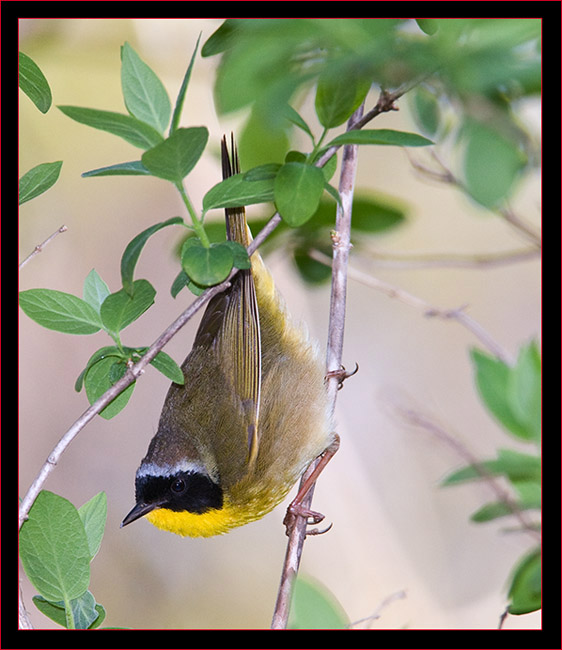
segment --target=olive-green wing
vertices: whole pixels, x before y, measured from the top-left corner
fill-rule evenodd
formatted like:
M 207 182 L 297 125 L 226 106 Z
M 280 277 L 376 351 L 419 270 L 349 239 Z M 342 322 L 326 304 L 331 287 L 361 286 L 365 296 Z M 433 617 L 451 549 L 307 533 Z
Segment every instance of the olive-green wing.
M 240 411 L 246 440 L 248 462 L 252 463 L 257 456 L 259 441 L 259 419 L 261 372 L 261 343 L 259 313 L 253 274 L 252 269 L 241 270 L 233 277 L 231 287 L 211 300 L 205 312 L 195 339 L 194 346 L 212 346 L 225 376 L 232 388 L 235 403 L 233 407 Z M 226 212 L 227 232 L 230 239 L 248 245 L 249 237 L 247 229 L 244 208 L 227 208 Z M 240 169 L 233 143 L 231 159 L 224 139 L 222 145 L 223 167 L 223 176 L 227 177 Z

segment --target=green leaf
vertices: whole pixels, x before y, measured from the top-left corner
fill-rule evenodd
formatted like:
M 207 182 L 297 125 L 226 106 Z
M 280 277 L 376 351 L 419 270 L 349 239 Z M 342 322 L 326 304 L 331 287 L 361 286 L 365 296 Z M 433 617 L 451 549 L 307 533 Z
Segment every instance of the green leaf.
M 170 121 L 171 105 L 164 85 L 153 71 L 126 41 L 121 50 L 122 65 L 121 70 L 121 78 L 123 95 L 126 107 L 130 114 L 139 120 L 151 126 L 162 134 Z
M 298 74 L 290 64 L 296 43 L 287 41 L 281 34 L 271 34 L 271 38 L 247 38 L 244 43 L 235 42 L 235 46 L 223 56 L 217 74 L 214 91 L 216 109 L 220 115 L 240 109 L 254 102 L 263 103 L 268 102 L 271 108 L 270 121 L 282 119 L 282 109 L 289 101 L 297 84 Z M 285 21 L 276 21 L 281 29 L 286 26 Z
M 181 259 L 182 267 L 186 274 L 196 283 L 203 286 L 210 286 L 218 284 L 227 278 L 233 266 L 234 256 L 231 247 L 224 243 L 218 244 L 213 244 L 208 248 L 203 246 L 198 239 L 187 239 L 183 246 L 181 253 Z
M 304 119 L 291 105 L 287 104 L 283 112 L 283 117 L 296 127 L 300 129 L 309 136 L 314 144 L 314 136 L 311 129 Z
M 19 205 L 20 205 L 38 196 L 46 191 L 55 184 L 58 179 L 62 165 L 62 160 L 50 163 L 43 163 L 36 166 L 24 174 L 19 181 Z
M 243 180 L 248 182 L 269 180 L 273 180 L 282 165 L 279 163 L 266 163 L 268 164 L 259 165 L 243 173 L 242 176 Z
M 96 602 L 94 597 L 90 591 L 86 591 L 83 595 L 76 599 L 73 599 L 70 604 L 72 610 L 72 614 L 74 622 L 74 629 L 90 629 L 99 617 L 99 613 L 96 607 Z
M 469 465 L 453 472 L 442 481 L 443 486 L 454 485 L 469 480 L 481 479 L 485 476 L 493 476 L 504 475 L 513 483 L 524 481 L 532 481 L 540 486 L 541 474 L 541 460 L 539 456 L 535 456 L 508 449 L 498 449 L 497 459 L 483 461 L 476 465 Z
M 133 295 L 133 281 L 134 271 L 141 252 L 148 239 L 154 234 L 160 230 L 170 225 L 184 224 L 182 217 L 174 217 L 148 228 L 136 236 L 127 246 L 123 254 L 121 261 L 121 276 L 123 288 L 129 295 Z
M 437 133 L 440 123 L 440 118 L 439 103 L 435 94 L 425 86 L 421 85 L 414 89 L 410 97 L 410 104 L 413 110 L 414 117 L 419 128 L 428 135 L 433 137 Z
M 51 91 L 48 82 L 40 69 L 34 61 L 28 56 L 22 52 L 19 52 L 19 86 L 22 90 L 31 100 L 42 113 L 46 113 L 50 108 L 52 100 Z
M 83 290 L 83 300 L 93 307 L 98 314 L 100 313 L 101 304 L 110 293 L 109 287 L 98 274 L 95 269 L 92 269 L 85 280 Z
M 44 597 L 36 595 L 31 598 L 39 611 L 52 620 L 63 627 L 66 627 L 66 612 L 63 601 L 59 601 L 56 603 L 48 601 Z
M 99 168 L 82 173 L 81 176 L 85 178 L 89 177 L 106 176 L 143 175 L 151 175 L 148 169 L 143 165 L 141 161 L 129 161 Z
M 90 577 L 90 554 L 85 531 L 77 510 L 69 501 L 49 491 L 42 490 L 30 510 L 28 519 L 22 525 L 20 536 L 20 554 L 25 571 L 30 581 L 43 597 L 51 602 L 63 601 L 67 603 L 72 599 L 80 597 L 88 588 Z
M 298 576 L 296 580 L 291 602 L 288 629 L 345 629 L 350 622 L 341 606 L 333 595 L 325 586 L 318 582 Z
M 509 376 L 507 394 L 509 405 L 513 414 L 528 433 L 530 438 L 538 442 L 541 435 L 541 364 L 540 353 L 536 342 L 532 341 L 527 345 L 521 347 L 519 353 L 517 361 Z
M 514 501 L 514 505 L 517 511 L 540 509 L 541 505 L 540 485 L 529 482 L 520 482 L 514 484 L 518 493 L 519 498 Z M 487 522 L 497 518 L 513 515 L 514 511 L 506 501 L 499 501 L 486 504 L 470 516 L 471 520 L 477 523 Z
M 269 178 L 265 180 L 246 180 L 243 174 L 237 174 L 224 180 L 211 188 L 205 195 L 203 199 L 203 210 L 206 212 L 212 209 L 231 207 L 239 207 L 254 204 L 273 201 L 273 178 Z
M 321 168 L 325 178 L 325 182 L 328 183 L 335 173 L 337 168 L 337 155 L 333 154 L 328 160 Z
M 329 195 L 333 198 L 335 202 L 341 206 L 342 204 L 341 197 L 338 190 L 327 182 L 326 183 L 325 181 L 324 188 Z
M 227 246 L 232 251 L 233 257 L 233 266 L 239 269 L 247 269 L 251 268 L 251 262 L 246 249 L 243 245 L 238 242 L 229 240 L 221 243 L 221 245 Z
M 509 480 L 513 483 L 517 481 L 533 481 L 540 485 L 541 479 L 541 460 L 540 456 L 523 453 L 509 449 L 499 449 L 497 453 L 498 457 L 494 468 L 497 473 L 501 473 L 507 476 Z
M 171 296 L 175 299 L 181 290 L 187 286 L 190 280 L 188 275 L 182 269 L 177 275 L 172 284 L 170 290 Z
M 237 32 L 237 21 L 230 19 L 226 19 L 220 26 L 206 41 L 202 49 L 202 57 L 208 57 L 220 53 L 230 48 L 230 46 L 234 43 L 234 39 Z
M 439 19 L 415 19 L 419 27 L 424 33 L 428 35 L 432 35 L 436 33 L 439 29 Z
M 522 509 L 535 509 L 540 510 L 542 501 L 541 486 L 540 482 L 532 480 L 516 480 L 518 481 L 511 481 L 518 495 L 518 502 Z
M 163 137 L 157 130 L 132 116 L 114 112 L 73 106 L 57 106 L 61 111 L 73 120 L 91 127 L 111 133 L 122 138 L 131 144 L 144 150 L 155 146 L 163 141 Z
M 305 281 L 313 285 L 318 285 L 328 281 L 331 277 L 332 273 L 331 267 L 316 260 L 310 257 L 309 253 L 310 247 L 306 245 L 306 240 L 304 245 L 294 250 L 293 257 L 294 261 L 301 276 Z
M 503 136 L 498 130 L 476 122 L 471 122 L 465 129 L 466 148 L 464 154 L 464 174 L 467 188 L 471 197 L 479 203 L 486 207 L 491 208 L 495 207 L 508 196 L 523 166 L 523 158 L 515 143 Z
M 102 322 L 109 332 L 115 335 L 137 319 L 153 304 L 156 292 L 152 285 L 147 280 L 142 279 L 132 282 L 132 296 L 124 289 L 109 295 L 102 304 L 100 312 Z
M 201 36 L 200 32 L 191 59 L 185 74 L 178 94 L 172 118 L 170 129 L 170 134 L 177 130 L 181 114 L 186 93 L 195 59 Z
M 102 329 L 102 322 L 93 307 L 83 300 L 71 294 L 49 289 L 31 289 L 20 292 L 20 306 L 26 315 L 39 324 L 46 328 L 65 333 L 81 335 L 92 334 Z
M 359 130 L 358 129 L 348 131 L 337 136 L 322 149 L 326 149 L 334 145 L 344 145 L 348 144 L 367 145 L 384 145 L 407 146 L 415 147 L 433 145 L 432 141 L 418 134 L 388 129 L 368 129 Z
M 325 128 L 333 128 L 342 124 L 350 117 L 363 101 L 372 83 L 370 79 L 362 78 L 355 73 L 354 62 L 352 64 L 346 63 L 333 66 L 327 66 L 321 74 L 318 81 L 315 100 L 315 109 L 320 122 Z
M 289 147 L 289 141 L 288 132 L 290 127 L 285 119 L 278 119 L 272 125 L 266 110 L 255 106 L 238 137 L 238 151 L 241 163 L 241 169 L 247 170 L 263 164 L 274 163 L 281 163 Z
M 100 492 L 85 503 L 78 509 L 79 514 L 85 530 L 90 554 L 90 562 L 94 558 L 99 550 L 103 536 L 107 517 L 107 497 L 105 492 Z
M 150 363 L 170 380 L 177 384 L 183 385 L 185 382 L 185 378 L 180 367 L 169 355 L 162 351 L 161 350 Z
M 106 357 L 115 357 L 118 359 L 127 360 L 123 352 L 116 346 L 106 346 L 97 350 L 90 358 L 86 366 L 77 379 L 74 387 L 76 392 L 80 392 L 82 388 L 84 379 L 91 367 L 100 360 Z
M 476 523 L 481 523 L 490 521 L 494 519 L 514 514 L 513 511 L 504 501 L 499 501 L 497 502 L 491 502 L 483 506 L 471 515 L 470 519 Z
M 537 610 L 541 608 L 541 548 L 537 547 L 523 557 L 516 566 L 511 579 L 511 583 L 508 594 L 510 601 L 508 610 L 510 614 L 519 615 L 529 613 Z
M 296 110 L 291 106 L 287 103 L 285 110 L 285 118 L 290 122 L 299 128 L 307 134 L 311 139 L 314 143 L 314 137 L 312 132 L 310 128 L 306 122 Z
M 126 370 L 126 364 L 111 357 L 105 357 L 93 365 L 86 374 L 84 382 L 87 396 L 91 405 L 115 384 L 111 376 L 114 366 L 118 366 L 123 374 Z M 103 418 L 110 419 L 119 413 L 127 404 L 131 396 L 134 389 L 135 383 L 132 383 L 106 406 L 100 413 Z
M 88 629 L 94 629 L 99 627 L 106 618 L 106 610 L 101 604 L 97 603 L 95 605 L 95 609 L 98 614 L 98 616 L 90 625 Z
M 321 170 L 316 167 L 296 162 L 290 162 L 283 165 L 276 176 L 274 182 L 274 193 L 276 206 L 282 217 L 292 227 L 301 225 L 311 218 L 317 209 L 324 189 L 324 176 Z
M 163 142 L 145 152 L 141 159 L 144 166 L 149 170 L 152 175 L 180 184 L 184 177 L 188 175 L 200 158 L 205 148 L 208 138 L 208 130 L 204 127 L 178 128 Z
M 74 629 L 92 629 L 99 626 L 105 617 L 105 611 L 103 607 L 95 602 L 94 598 L 90 591 L 86 591 L 83 595 L 76 599 L 70 600 L 70 606 L 74 623 Z M 67 620 L 64 602 L 60 601 L 55 603 L 48 601 L 41 596 L 33 596 L 33 602 L 42 613 L 63 627 L 67 627 Z
M 374 193 L 365 193 L 355 192 L 352 209 L 352 235 L 373 235 L 390 230 L 403 224 L 406 218 L 406 208 L 392 198 Z M 336 207 L 332 201 L 322 199 L 314 216 L 306 225 L 306 229 L 333 228 L 335 223 Z
M 476 349 L 472 349 L 471 355 L 476 371 L 476 384 L 480 395 L 487 408 L 508 431 L 519 438 L 529 441 L 534 440 L 535 430 L 530 431 L 525 424 L 520 422 L 517 416 L 513 411 L 511 401 L 509 397 L 510 390 L 512 370 L 507 364 Z

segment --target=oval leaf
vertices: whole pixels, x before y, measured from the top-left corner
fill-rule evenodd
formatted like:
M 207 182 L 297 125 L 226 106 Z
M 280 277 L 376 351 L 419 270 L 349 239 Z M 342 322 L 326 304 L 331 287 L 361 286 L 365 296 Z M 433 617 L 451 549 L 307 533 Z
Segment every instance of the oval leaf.
M 132 296 L 123 289 L 108 296 L 104 301 L 101 307 L 100 312 L 102 322 L 109 332 L 116 334 L 125 328 L 143 314 L 153 303 L 156 292 L 152 285 L 146 279 L 137 280 L 132 283 Z
M 520 615 L 541 609 L 541 548 L 536 548 L 522 558 L 519 562 L 513 574 L 509 591 L 509 596 L 511 600 L 508 610 L 511 614 Z
M 149 170 L 152 175 L 180 184 L 184 177 L 188 175 L 200 158 L 205 148 L 208 138 L 208 132 L 205 127 L 177 128 L 166 140 L 144 153 L 141 160 L 144 166 Z
M 19 181 L 19 206 L 36 197 L 48 190 L 58 179 L 62 165 L 62 160 L 50 163 L 43 163 L 36 166 L 27 172 Z
M 29 579 L 42 596 L 51 601 L 68 601 L 81 596 L 88 588 L 90 577 L 90 554 L 85 530 L 77 510 L 68 500 L 44 489 L 39 494 L 30 510 L 28 519 L 23 524 L 20 535 L 20 554 L 24 568 Z
M 84 382 L 87 397 L 90 404 L 92 404 L 111 388 L 119 376 L 115 377 L 115 371 L 114 366 L 118 365 L 120 369 L 119 375 L 122 376 L 126 370 L 126 363 L 117 361 L 111 357 L 105 357 L 97 362 L 91 367 L 86 375 Z M 100 412 L 100 416 L 106 419 L 110 419 L 119 413 L 127 404 L 134 390 L 135 382 L 126 388 L 116 397 Z
M 371 85 L 371 80 L 358 78 L 354 71 L 349 69 L 349 65 L 345 66 L 328 67 L 320 76 L 317 86 L 315 101 L 315 109 L 321 124 L 327 128 L 332 128 L 344 123 L 353 113 L 363 101 Z
M 124 101 L 128 111 L 139 120 L 155 128 L 159 133 L 163 133 L 169 122 L 171 113 L 171 104 L 165 88 L 161 81 L 151 68 L 143 61 L 130 45 L 126 41 L 121 50 L 122 65 L 121 70 L 121 78 Z
M 237 207 L 260 203 L 273 201 L 274 196 L 273 189 L 273 176 L 260 180 L 250 180 L 246 179 L 244 174 L 237 174 L 226 179 L 211 188 L 206 194 L 203 199 L 203 208 L 205 212 L 212 209 L 231 207 Z
M 131 144 L 144 150 L 151 148 L 163 141 L 163 137 L 156 129 L 132 116 L 110 111 L 71 106 L 57 106 L 65 115 L 78 122 L 100 130 L 106 131 L 124 139 Z
M 34 321 L 46 328 L 65 333 L 81 335 L 92 334 L 102 329 L 102 322 L 93 307 L 83 300 L 71 294 L 49 289 L 31 289 L 20 292 L 20 308 Z
M 107 497 L 105 492 L 100 492 L 80 507 L 78 511 L 84 527 L 90 551 L 90 558 L 93 559 L 97 553 L 100 547 L 104 532 L 107 515 Z
M 46 113 L 50 108 L 52 100 L 51 91 L 48 82 L 40 69 L 34 61 L 28 56 L 21 51 L 19 54 L 19 86 L 22 90 L 31 100 L 42 113 Z
M 105 299 L 110 293 L 108 286 L 94 269 L 92 270 L 85 279 L 83 290 L 83 299 L 95 309 L 98 314 L 102 304 Z
M 375 129 L 357 130 L 350 130 L 335 137 L 325 148 L 335 145 L 357 144 L 358 145 L 384 145 L 407 146 L 426 146 L 435 144 L 432 141 L 418 134 L 388 129 Z
M 117 346 L 105 346 L 96 351 L 90 358 L 86 366 L 77 379 L 74 387 L 76 392 L 80 392 L 82 389 L 84 379 L 90 368 L 101 359 L 109 356 L 121 359 L 125 358 L 123 353 Z
M 495 418 L 510 432 L 521 439 L 528 440 L 532 438 L 532 434 L 520 422 L 512 410 L 509 398 L 509 388 L 511 381 L 512 368 L 502 361 L 473 348 L 471 355 L 475 370 L 475 380 L 480 395 L 485 405 Z
M 299 576 L 296 580 L 290 608 L 289 629 L 345 629 L 349 623 L 348 617 L 340 604 L 329 590 L 323 584 Z
M 496 130 L 482 124 L 472 123 L 466 130 L 467 142 L 464 157 L 464 173 L 467 187 L 470 194 L 477 202 L 489 208 L 496 206 L 508 195 L 522 167 L 522 157 L 515 144 L 507 139 Z
M 116 164 L 88 171 L 81 174 L 82 177 L 112 176 L 119 175 L 151 175 L 149 171 L 144 166 L 141 161 L 130 161 Z
M 283 219 L 291 226 L 300 226 L 311 218 L 318 207 L 324 188 L 324 176 L 320 168 L 297 162 L 289 162 L 282 167 L 276 176 L 274 183 L 275 204 Z
M 196 284 L 204 286 L 210 286 L 215 285 L 225 280 L 233 267 L 234 257 L 232 249 L 223 243 L 221 244 L 213 244 L 208 248 L 201 245 L 200 241 L 196 239 L 188 239 L 184 244 L 182 248 L 181 258 L 182 268 L 186 273 Z
M 167 353 L 160 351 L 150 363 L 152 365 L 174 383 L 182 385 L 186 382 L 182 371 L 180 367 Z

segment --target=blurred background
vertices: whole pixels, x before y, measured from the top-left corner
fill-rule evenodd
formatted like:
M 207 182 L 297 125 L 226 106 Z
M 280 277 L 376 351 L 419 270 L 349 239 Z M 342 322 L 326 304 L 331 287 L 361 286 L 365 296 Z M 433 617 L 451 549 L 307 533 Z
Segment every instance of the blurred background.
M 464 462 L 451 446 L 403 418 L 405 408 L 424 414 L 479 458 L 493 457 L 498 447 L 520 448 L 486 412 L 475 391 L 469 349 L 480 343 L 456 322 L 425 318 L 421 311 L 350 279 L 343 364 L 360 369 L 339 394 L 336 415 L 342 446 L 317 485 L 313 506 L 335 524 L 328 534 L 306 541 L 301 570 L 327 585 L 353 622 L 371 615 L 386 599 L 403 590 L 407 596 L 386 606 L 372 628 L 495 628 L 506 603 L 506 586 L 512 566 L 532 543 L 524 533 L 505 533 L 505 520 L 473 525 L 468 516 L 494 495 L 484 482 L 440 489 L 439 480 Z M 19 226 L 20 260 L 63 224 L 69 227 L 20 272 L 20 289 L 44 287 L 81 295 L 85 277 L 94 267 L 113 292 L 120 288 L 119 260 L 127 243 L 142 229 L 176 215 L 186 216 L 180 198 L 169 183 L 152 177 L 80 178 L 84 171 L 137 157 L 140 153 L 123 140 L 69 120 L 54 106 L 66 104 L 124 112 L 120 83 L 120 46 L 127 40 L 162 79 L 173 102 L 200 32 L 203 44 L 222 20 L 40 20 L 20 21 L 20 48 L 38 63 L 51 86 L 54 107 L 44 116 L 20 93 L 20 175 L 41 162 L 64 160 L 61 175 L 53 189 L 21 207 Z M 151 367 L 137 384 L 128 407 L 111 421 L 96 418 L 74 441 L 44 486 L 79 506 L 103 489 L 108 495 L 108 521 L 102 548 L 92 564 L 91 591 L 108 612 L 104 625 L 137 628 L 267 628 L 270 624 L 285 548 L 282 505 L 262 520 L 215 539 L 185 539 L 160 531 L 142 520 L 120 531 L 119 524 L 134 503 L 134 474 L 156 429 L 169 381 Z M 407 224 L 372 239 L 374 248 L 396 262 L 402 255 L 483 254 L 522 249 L 528 242 L 502 218 L 477 206 L 452 186 L 428 181 L 415 171 L 403 149 L 395 147 L 365 147 L 360 150 L 357 186 L 398 199 L 407 213 Z M 456 267 L 376 264 L 352 253 L 351 265 L 445 310 L 468 304 L 467 312 L 514 358 L 520 345 L 540 335 L 540 257 L 507 265 Z M 74 392 L 74 382 L 93 352 L 110 341 L 103 332 L 90 337 L 70 336 L 44 329 L 20 312 L 19 494 L 23 496 L 56 442 L 88 405 L 85 394 Z M 223 133 L 239 132 L 247 117 L 246 111 L 217 118 L 212 90 L 218 58 L 197 57 L 182 116 L 182 126 L 206 125 L 210 133 L 208 150 L 185 184 L 196 208 L 207 190 L 221 179 L 217 145 Z M 180 234 L 169 227 L 150 239 L 141 256 L 135 277 L 148 277 L 158 291 L 155 306 L 123 333 L 124 345 L 150 345 L 193 298 L 184 290 L 174 301 L 168 290 L 179 268 L 172 252 Z M 266 259 L 294 317 L 306 322 L 312 334 L 325 346 L 329 304 L 329 286 L 307 288 L 280 251 Z M 538 175 L 519 187 L 511 208 L 535 229 L 540 227 L 540 180 Z M 417 131 L 404 97 L 398 111 L 379 116 L 371 127 Z M 197 324 L 195 318 L 165 349 L 179 364 L 189 352 Z M 21 572 L 25 602 L 35 627 L 55 627 L 30 601 L 35 592 Z M 525 103 L 521 115 L 536 138 L 540 135 L 539 99 Z M 506 628 L 540 628 L 540 613 L 508 618 Z M 376 104 L 377 94 L 372 90 L 366 108 Z M 427 155 L 413 151 L 417 160 L 428 162 Z

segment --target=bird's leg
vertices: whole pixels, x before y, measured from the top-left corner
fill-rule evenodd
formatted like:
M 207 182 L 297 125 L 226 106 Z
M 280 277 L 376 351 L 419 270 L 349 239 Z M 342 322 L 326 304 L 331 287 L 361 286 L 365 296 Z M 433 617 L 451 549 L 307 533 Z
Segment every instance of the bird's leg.
M 290 530 L 294 525 L 298 517 L 302 517 L 306 519 L 307 523 L 311 525 L 321 522 L 324 518 L 323 514 L 312 510 L 304 506 L 302 502 L 322 471 L 337 451 L 340 445 L 340 438 L 336 433 L 334 440 L 318 458 L 318 461 L 314 469 L 301 486 L 297 494 L 288 507 L 283 523 L 286 527 L 286 532 L 288 536 Z M 320 534 L 328 531 L 331 526 L 322 531 L 314 530 L 306 534 Z

